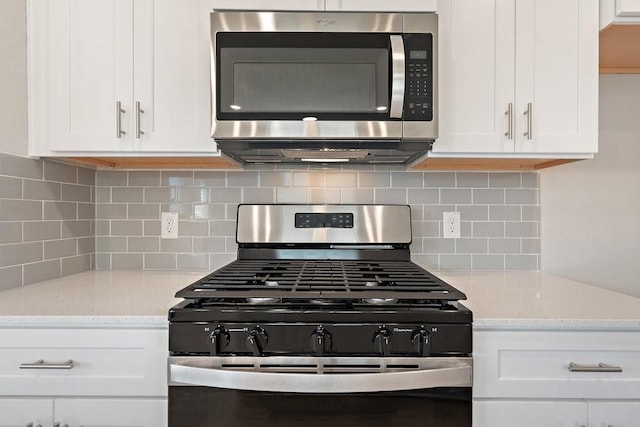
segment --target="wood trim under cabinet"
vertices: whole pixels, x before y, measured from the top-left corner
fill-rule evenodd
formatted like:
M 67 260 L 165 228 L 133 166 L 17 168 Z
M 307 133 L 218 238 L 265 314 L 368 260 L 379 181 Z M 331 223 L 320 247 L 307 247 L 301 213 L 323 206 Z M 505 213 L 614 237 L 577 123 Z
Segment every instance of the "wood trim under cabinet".
M 573 162 L 580 159 L 557 159 L 523 158 L 428 158 L 423 161 L 413 166 L 412 169 L 417 170 L 467 171 L 532 171 L 560 165 Z
M 71 157 L 66 159 L 74 163 L 92 166 L 99 168 L 122 169 L 241 169 L 239 165 L 223 157 Z
M 640 25 L 632 24 L 614 24 L 601 31 L 599 36 L 600 44 L 600 74 L 613 74 L 640 73 Z
M 241 169 L 243 167 L 223 157 L 70 157 L 68 158 L 55 158 L 61 161 L 104 169 Z M 412 166 L 409 170 L 473 171 L 533 171 L 576 161 L 580 159 L 516 158 L 428 158 Z

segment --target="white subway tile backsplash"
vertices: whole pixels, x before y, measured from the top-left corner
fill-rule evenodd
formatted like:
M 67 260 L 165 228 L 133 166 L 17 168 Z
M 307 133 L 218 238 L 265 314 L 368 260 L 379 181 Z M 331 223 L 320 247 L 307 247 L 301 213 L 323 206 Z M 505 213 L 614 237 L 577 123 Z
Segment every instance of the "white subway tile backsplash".
M 52 161 L 45 161 L 44 164 L 44 181 L 54 181 L 72 183 L 78 183 L 78 168 L 70 165 L 59 163 Z
M 391 176 L 389 172 L 358 172 L 358 187 L 363 188 L 371 187 L 372 188 L 381 188 L 390 187 L 391 180 Z
M 326 173 L 325 178 L 325 186 L 330 188 L 334 187 L 343 188 L 348 187 L 357 187 L 357 172 L 335 172 L 331 171 Z
M 161 186 L 179 187 L 186 186 L 190 186 L 194 185 L 194 172 L 190 171 L 176 171 L 171 170 L 167 171 L 161 171 Z
M 12 221 L 10 222 L 0 222 L 0 244 L 17 243 L 29 240 L 27 239 L 23 239 L 23 223 L 18 221 Z M 32 238 L 31 240 L 38 240 L 31 237 L 34 237 L 30 234 L 28 236 Z M 34 233 L 38 234 L 39 230 Z
M 26 178 L 23 182 L 23 198 L 27 200 L 62 200 L 61 198 L 60 183 L 49 181 L 26 180 Z
M 366 166 L 335 166 L 325 169 L 313 169 L 306 165 L 290 166 L 255 166 L 244 170 L 208 171 L 162 170 L 136 171 L 92 170 L 49 161 L 26 159 L 0 154 L 0 282 L 14 286 L 94 268 L 103 269 L 217 269 L 236 257 L 235 222 L 238 203 L 375 203 L 410 204 L 413 230 L 412 258 L 426 268 L 437 270 L 499 270 L 538 269 L 540 254 L 539 224 L 540 218 L 538 172 L 481 172 L 399 171 L 396 167 Z M 164 211 L 178 212 L 180 216 L 180 238 L 175 240 L 160 239 L 160 214 Z M 442 239 L 442 212 L 461 213 L 461 239 Z M 41 264 L 40 274 L 34 271 Z
M 166 254 L 144 253 L 144 270 L 172 270 L 177 269 L 177 254 Z
M 43 201 L 32 201 L 8 199 L 0 199 L 0 221 L 13 221 L 36 220 L 43 220 Z
M 86 185 L 68 184 L 60 184 L 60 200 L 67 201 L 88 202 L 92 202 L 92 194 L 91 187 Z
M 56 239 L 61 239 L 61 221 L 26 221 L 22 223 L 22 241 L 26 242 L 35 241 L 40 241 Z M 72 237 L 68 235 L 64 237 Z M 7 223 L 10 224 L 17 224 L 15 223 Z M 66 224 L 66 221 L 62 222 Z
M 51 240 L 43 242 L 44 248 L 44 260 L 58 259 L 77 255 L 77 239 L 62 239 L 60 240 Z
M 472 269 L 475 270 L 493 271 L 505 269 L 505 259 L 504 255 L 493 255 L 474 254 L 472 257 Z
M 398 188 L 423 188 L 423 174 L 416 172 L 391 172 L 391 187 Z
M 425 172 L 423 177 L 424 187 L 427 188 L 451 188 L 456 186 L 456 172 Z
M 407 190 L 402 188 L 376 188 L 374 193 L 375 203 L 378 204 L 407 204 Z
M 292 175 L 291 171 L 262 171 L 259 173 L 260 183 L 260 187 L 290 187 L 292 184 Z
M 489 173 L 475 172 L 470 172 L 466 173 L 456 173 L 456 186 L 459 188 L 488 188 L 489 177 Z
M 21 179 L 12 177 L 0 176 L 0 198 L 22 199 L 22 189 L 23 181 L 27 181 Z
M 141 187 L 127 187 L 119 188 L 117 187 L 112 189 L 111 194 L 112 202 L 117 203 L 140 203 L 144 202 L 144 189 Z
M 308 203 L 308 193 L 306 189 L 302 188 L 289 188 L 286 187 L 282 188 L 276 188 L 276 203 L 283 203 L 304 204 Z
M 494 188 L 522 188 L 522 174 L 515 172 L 493 172 L 489 174 L 489 187 Z
M 365 188 L 341 188 L 340 191 L 341 204 L 373 204 L 375 198 L 373 189 Z
M 472 191 L 469 189 L 440 189 L 440 202 L 444 204 L 472 204 Z
M 25 285 L 40 282 L 44 280 L 61 277 L 61 261 L 58 259 L 26 264 L 23 268 L 23 284 Z
M 130 171 L 128 175 L 128 185 L 132 187 L 139 187 L 160 186 L 161 179 L 161 175 L 159 171 Z

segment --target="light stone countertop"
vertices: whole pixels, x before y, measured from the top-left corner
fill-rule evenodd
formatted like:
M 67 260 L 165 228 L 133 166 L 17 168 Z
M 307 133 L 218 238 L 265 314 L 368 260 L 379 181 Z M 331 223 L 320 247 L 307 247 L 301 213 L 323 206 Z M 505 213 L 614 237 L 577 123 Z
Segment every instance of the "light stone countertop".
M 167 310 L 182 300 L 174 298 L 175 292 L 204 276 L 207 272 L 150 271 L 90 271 L 23 287 L 0 291 L 0 327 L 35 326 L 69 327 L 96 326 L 148 327 L 167 328 Z M 474 328 L 542 329 L 546 328 L 611 329 L 640 329 L 640 299 L 539 272 L 433 272 L 444 280 L 465 293 L 468 299 L 462 303 L 474 312 Z

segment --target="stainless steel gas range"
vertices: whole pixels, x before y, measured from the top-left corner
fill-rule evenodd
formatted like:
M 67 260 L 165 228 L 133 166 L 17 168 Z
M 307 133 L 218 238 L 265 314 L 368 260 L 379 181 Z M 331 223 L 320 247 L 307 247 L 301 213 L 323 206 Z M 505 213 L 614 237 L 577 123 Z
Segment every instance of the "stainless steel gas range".
M 411 222 L 409 205 L 330 205 L 246 204 L 238 206 L 237 227 L 238 259 L 176 293 L 185 300 L 169 311 L 169 426 L 276 426 L 375 425 L 394 426 L 419 421 L 424 425 L 451 426 L 471 426 L 472 342 L 471 333 L 472 313 L 459 302 L 465 295 L 410 260 Z

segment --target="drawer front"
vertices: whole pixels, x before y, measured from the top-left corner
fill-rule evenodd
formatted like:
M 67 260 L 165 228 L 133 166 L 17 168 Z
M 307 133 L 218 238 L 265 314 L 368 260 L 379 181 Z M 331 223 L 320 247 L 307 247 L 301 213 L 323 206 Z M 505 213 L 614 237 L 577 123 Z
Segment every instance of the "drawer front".
M 474 397 L 483 398 L 609 398 L 640 399 L 640 333 L 632 332 L 570 331 L 475 331 L 474 336 Z M 605 372 L 609 367 L 620 367 L 622 372 Z
M 163 329 L 18 329 L 0 329 L 0 395 L 83 396 L 167 396 L 166 364 L 168 344 L 167 331 Z M 33 364 L 41 360 L 43 365 Z M 33 365 L 28 370 L 26 365 Z

